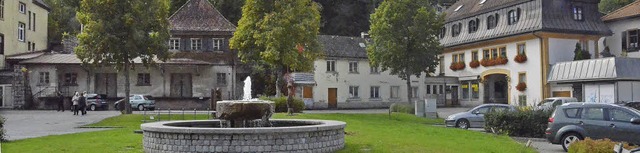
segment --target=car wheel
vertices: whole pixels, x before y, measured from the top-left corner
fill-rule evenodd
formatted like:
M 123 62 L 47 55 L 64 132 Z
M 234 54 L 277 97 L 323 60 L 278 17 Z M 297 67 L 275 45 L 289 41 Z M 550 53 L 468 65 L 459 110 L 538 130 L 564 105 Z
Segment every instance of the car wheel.
M 94 104 L 90 105 L 90 110 L 92 111 L 96 111 L 97 107 L 96 109 L 96 105 L 92 105 Z
M 571 144 L 575 142 L 584 139 L 579 134 L 575 133 L 571 132 L 573 133 L 568 133 L 563 136 L 562 139 L 562 146 L 565 151 L 569 151 L 568 150 Z
M 456 123 L 456 127 L 463 129 L 468 129 L 469 127 L 469 121 L 465 119 L 459 119 Z
M 144 106 L 141 104 L 139 105 L 137 106 L 139 107 L 137 107 L 139 111 L 140 111 L 144 110 Z

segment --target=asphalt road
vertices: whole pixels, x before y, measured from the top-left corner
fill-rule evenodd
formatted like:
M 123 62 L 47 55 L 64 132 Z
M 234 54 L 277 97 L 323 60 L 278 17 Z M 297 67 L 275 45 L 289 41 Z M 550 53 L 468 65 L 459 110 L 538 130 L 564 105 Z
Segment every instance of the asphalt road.
M 71 111 L 60 112 L 47 110 L 41 111 L 25 111 L 1 110 L 0 115 L 6 119 L 4 126 L 8 141 L 9 140 L 15 140 L 53 135 L 57 135 L 74 133 L 107 130 L 104 128 L 77 128 L 77 127 L 97 122 L 109 117 L 118 116 L 120 113 L 116 111 L 88 111 L 87 115 L 81 116 L 74 116 Z

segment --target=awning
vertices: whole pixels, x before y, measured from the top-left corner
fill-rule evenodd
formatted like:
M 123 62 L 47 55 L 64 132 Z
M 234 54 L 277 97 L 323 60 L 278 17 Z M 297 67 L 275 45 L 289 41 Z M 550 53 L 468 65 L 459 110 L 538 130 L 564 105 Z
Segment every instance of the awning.
M 640 58 L 635 58 L 614 57 L 610 58 L 606 58 L 586 60 L 565 62 L 561 62 L 556 64 L 552 67 L 548 77 L 548 83 L 565 83 L 584 82 L 605 81 L 628 80 L 636 80 L 640 81 Z

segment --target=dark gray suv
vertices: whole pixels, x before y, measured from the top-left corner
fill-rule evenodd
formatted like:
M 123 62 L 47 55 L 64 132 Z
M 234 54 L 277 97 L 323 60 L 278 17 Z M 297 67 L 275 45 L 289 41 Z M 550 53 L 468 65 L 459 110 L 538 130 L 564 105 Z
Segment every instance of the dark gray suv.
M 614 141 L 623 141 L 635 144 L 640 144 L 640 111 L 632 108 L 612 104 L 592 103 L 567 103 L 557 107 L 552 115 L 549 119 L 548 127 L 545 132 L 545 136 L 552 144 L 561 144 L 566 152 L 569 146 L 574 142 L 588 137 L 594 139 L 599 139 L 608 138 Z

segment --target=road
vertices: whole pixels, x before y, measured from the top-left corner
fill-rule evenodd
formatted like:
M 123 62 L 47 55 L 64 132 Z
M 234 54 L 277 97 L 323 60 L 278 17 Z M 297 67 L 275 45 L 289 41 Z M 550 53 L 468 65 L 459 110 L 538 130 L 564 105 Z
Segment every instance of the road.
M 107 130 L 103 128 L 77 128 L 77 127 L 97 122 L 109 117 L 116 116 L 120 114 L 118 111 L 94 111 L 96 112 L 89 111 L 85 116 L 74 116 L 71 111 L 60 112 L 48 110 L 38 111 L 25 111 L 4 110 L 0 111 L 0 115 L 6 119 L 4 126 L 8 141 L 9 140 L 15 140 L 53 135 L 57 135 L 74 133 Z

